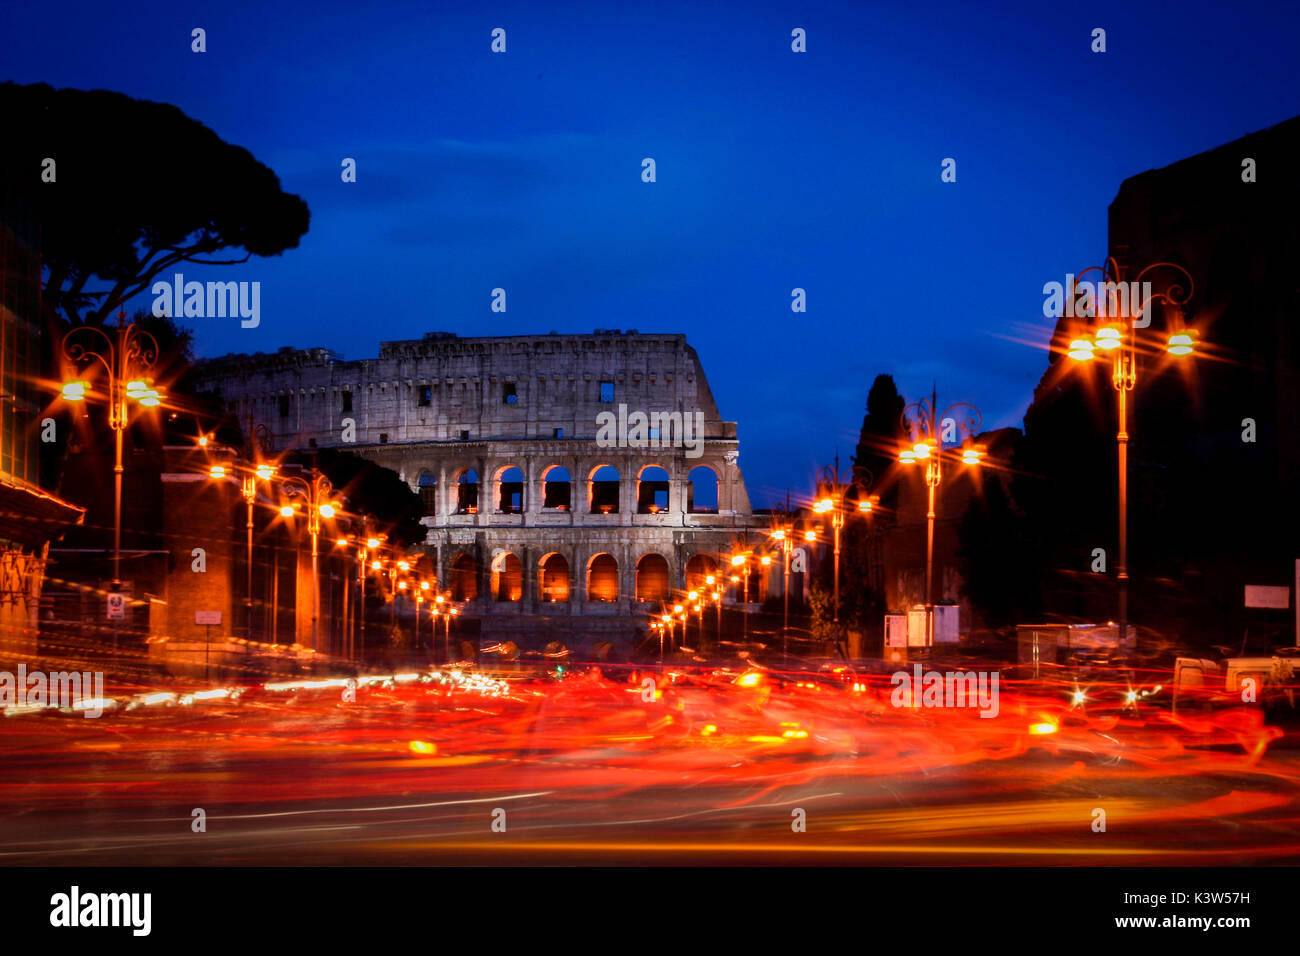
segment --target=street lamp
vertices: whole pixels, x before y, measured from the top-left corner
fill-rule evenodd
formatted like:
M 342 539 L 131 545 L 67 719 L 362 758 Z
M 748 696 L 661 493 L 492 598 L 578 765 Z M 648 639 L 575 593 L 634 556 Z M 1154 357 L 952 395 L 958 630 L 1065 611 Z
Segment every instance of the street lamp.
M 446 617 L 446 647 L 448 658 L 448 663 L 450 663 L 452 651 L 450 641 L 450 622 L 453 617 L 459 615 L 459 608 L 453 607 L 449 607 Z
M 825 466 L 819 474 L 819 492 L 825 492 L 814 504 L 814 514 L 830 514 L 834 541 L 833 602 L 833 627 L 837 649 L 841 646 L 839 623 L 840 602 L 839 598 L 841 535 L 849 509 L 849 497 L 852 492 L 856 503 L 852 511 L 856 513 L 870 514 L 879 503 L 879 496 L 866 494 L 873 481 L 870 471 L 861 466 L 855 466 L 846 477 L 841 475 L 838 452 L 834 467 Z
M 434 619 L 434 634 L 431 640 L 431 649 L 434 653 L 436 662 L 436 618 L 440 615 L 444 615 L 446 608 L 446 596 L 440 593 L 434 596 L 433 605 L 431 609 Z M 447 637 L 446 646 L 449 654 L 449 622 L 447 625 Z M 445 615 L 449 619 L 449 615 Z
M 312 647 L 317 650 L 317 636 L 320 594 L 318 563 L 318 542 L 321 518 L 332 519 L 338 506 L 331 501 L 334 491 L 333 485 L 325 475 L 313 468 L 309 473 L 309 478 L 291 475 L 280 480 L 283 493 L 290 498 L 302 498 L 306 506 L 309 533 L 312 541 L 312 594 L 313 598 L 311 627 Z M 287 504 L 281 508 L 281 514 L 287 518 L 292 517 L 296 511 L 294 504 Z
M 367 535 L 358 547 L 357 560 L 357 576 L 359 593 L 357 604 L 357 612 L 359 636 L 357 643 L 360 647 L 354 647 L 353 652 L 361 659 L 365 658 L 366 630 L 366 569 L 368 564 L 370 552 L 377 550 L 382 544 L 381 539 L 372 535 Z
M 126 324 L 126 312 L 121 310 L 113 336 L 97 326 L 83 325 L 68 331 L 61 340 L 64 358 L 80 370 L 84 362 L 97 361 L 105 368 L 108 380 L 109 426 L 115 432 L 114 501 L 113 593 L 120 593 L 121 531 L 124 433 L 129 423 L 129 401 L 135 401 L 146 408 L 160 405 L 160 392 L 149 385 L 145 377 L 157 361 L 159 349 L 156 339 L 134 323 Z M 79 379 L 64 383 L 61 392 L 64 401 L 84 401 L 89 395 L 89 383 Z
M 906 407 L 902 416 L 902 426 L 915 441 L 913 445 L 900 451 L 898 460 L 901 464 L 910 465 L 925 462 L 925 480 L 928 490 L 925 600 L 928 646 L 933 644 L 933 560 L 936 513 L 936 490 L 942 481 L 942 464 L 944 456 L 957 457 L 964 465 L 978 465 L 986 453 L 984 446 L 969 443 L 981 427 L 982 414 L 975 406 L 962 402 L 952 404 L 941 415 L 937 413 L 937 394 L 933 389 L 930 400 L 923 399 Z M 944 442 L 964 438 L 965 442 L 959 455 L 944 451 Z
M 688 592 L 687 599 L 690 606 L 698 612 L 699 608 L 698 602 L 700 596 L 698 591 L 692 590 Z M 702 614 L 696 623 L 700 626 L 698 635 L 702 644 L 703 637 L 702 632 Z M 688 638 L 685 628 L 683 631 L 683 642 L 685 643 Z
M 794 533 L 793 522 L 778 527 L 770 533 L 771 538 L 779 543 L 783 556 L 783 655 L 788 656 L 788 636 L 789 584 L 791 555 L 793 550 L 793 539 Z M 771 557 L 764 556 L 762 563 L 770 566 Z
M 749 612 L 748 591 L 748 581 L 750 572 L 749 563 L 749 551 L 741 554 L 736 554 L 731 557 L 731 566 L 742 568 L 743 582 L 743 599 L 742 632 L 743 640 L 747 642 L 747 628 Z M 738 579 L 733 575 L 732 580 L 734 584 Z
M 1116 570 L 1118 598 L 1118 638 L 1121 643 L 1126 639 L 1128 622 L 1127 497 L 1128 392 L 1134 391 L 1137 380 L 1137 331 L 1150 323 L 1136 324 L 1137 317 L 1144 315 L 1153 300 L 1171 306 L 1177 327 L 1169 331 L 1164 350 L 1179 359 L 1195 352 L 1195 330 L 1180 327 L 1182 308 L 1191 298 L 1195 287 L 1192 277 L 1184 267 L 1168 262 L 1157 262 L 1142 268 L 1131 283 L 1126 283 L 1123 269 L 1114 257 L 1108 257 L 1104 265 L 1088 267 L 1074 278 L 1095 270 L 1102 277 L 1092 311 L 1105 320 L 1094 330 L 1092 339 L 1078 338 L 1071 341 L 1067 353 L 1071 359 L 1082 362 L 1094 359 L 1097 349 L 1112 354 L 1112 383 L 1117 391 L 1118 527 L 1119 558 Z M 1142 279 L 1154 269 L 1173 269 L 1186 279 L 1186 289 L 1177 279 L 1139 303 L 1127 301 L 1123 290 L 1148 288 Z M 1067 292 L 1074 302 L 1074 287 Z
M 209 477 L 215 480 L 223 480 L 229 475 L 238 474 L 241 485 L 241 495 L 246 503 L 246 563 L 247 571 L 245 608 L 246 612 L 246 639 L 252 642 L 253 596 L 253 549 L 254 527 L 254 506 L 256 499 L 256 482 L 259 480 L 270 483 L 276 476 L 276 467 L 268 464 L 259 464 L 254 467 L 234 465 L 229 467 L 217 464 L 210 467 Z
M 418 654 L 419 648 L 419 618 L 422 604 L 426 601 L 429 592 L 431 588 L 430 582 L 426 580 L 420 580 L 418 584 L 418 590 L 415 595 L 416 602 L 415 613 L 415 649 Z M 431 652 L 432 650 L 432 645 L 436 639 L 436 629 L 431 637 Z

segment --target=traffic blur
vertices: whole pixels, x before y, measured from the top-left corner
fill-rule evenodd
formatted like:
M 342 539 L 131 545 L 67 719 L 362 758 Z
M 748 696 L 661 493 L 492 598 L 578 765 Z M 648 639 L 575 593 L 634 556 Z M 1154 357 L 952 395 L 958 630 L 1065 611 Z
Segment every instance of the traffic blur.
M 464 665 L 350 678 L 297 678 L 231 686 L 136 690 L 110 698 L 101 717 L 90 721 L 71 708 L 19 712 L 0 721 L 0 746 L 8 770 L 0 785 L 0 858 L 17 864 L 480 862 L 644 862 L 647 853 L 682 862 L 784 861 L 792 854 L 839 861 L 1232 862 L 1300 859 L 1295 802 L 1300 774 L 1287 733 L 1256 706 L 1184 699 L 1175 713 L 1159 675 L 1026 680 L 984 672 L 997 711 L 950 694 L 948 674 L 931 663 L 913 665 L 916 689 L 901 687 L 900 671 L 869 673 L 830 661 L 784 671 L 749 660 L 698 666 L 584 664 L 565 657 L 488 670 Z M 798 809 L 812 820 L 792 845 L 791 813 Z M 487 813 L 499 809 L 509 828 L 494 832 Z M 204 819 L 202 838 L 190 826 L 198 810 Z M 1109 829 L 1096 830 L 1097 810 L 1109 816 Z

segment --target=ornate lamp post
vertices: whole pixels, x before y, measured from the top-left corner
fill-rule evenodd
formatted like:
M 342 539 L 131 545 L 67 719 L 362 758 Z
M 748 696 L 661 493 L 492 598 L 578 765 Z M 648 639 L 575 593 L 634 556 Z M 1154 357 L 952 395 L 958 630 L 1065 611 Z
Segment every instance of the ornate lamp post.
M 123 467 L 123 437 L 129 422 L 129 400 L 146 407 L 157 407 L 161 401 L 159 392 L 152 388 L 145 377 L 157 361 L 159 349 L 156 339 L 134 323 L 126 324 L 126 311 L 120 311 L 116 329 L 105 330 L 96 326 L 82 325 L 67 332 L 61 341 L 64 358 L 80 369 L 84 363 L 98 361 L 106 370 L 108 383 L 109 425 L 115 434 L 114 503 L 113 592 L 120 593 L 121 529 Z M 61 396 L 68 401 L 80 401 L 87 398 L 91 386 L 86 381 L 79 379 L 64 383 Z
M 312 540 L 312 583 L 313 597 L 311 631 L 313 649 L 317 649 L 317 639 L 320 591 L 318 567 L 318 540 L 321 527 L 320 518 L 333 519 L 338 506 L 332 500 L 334 489 L 332 484 L 324 474 L 312 469 L 308 478 L 292 476 L 281 479 L 281 488 L 288 498 L 303 498 L 306 507 L 308 522 L 308 530 Z M 281 509 L 282 516 L 289 518 L 297 512 L 294 504 L 285 504 Z
M 364 540 L 364 545 L 358 548 L 358 581 L 359 589 L 358 608 L 359 630 L 360 635 L 359 644 L 359 656 L 364 660 L 366 639 L 366 592 L 367 570 L 370 566 L 370 553 L 378 550 L 383 543 L 381 538 L 369 534 Z
M 937 413 L 937 393 L 932 390 L 931 398 L 907 405 L 902 416 L 902 425 L 915 440 L 913 447 L 900 451 L 899 462 L 908 466 L 922 461 L 926 463 L 925 480 L 928 490 L 925 601 L 928 645 L 933 645 L 933 559 L 936 512 L 936 490 L 943 480 L 942 462 L 945 456 L 954 459 L 959 457 L 963 465 L 978 465 L 986 453 L 984 446 L 969 443 L 981 427 L 982 415 L 978 408 L 968 403 L 960 402 L 949 406 L 941 415 Z M 944 450 L 944 442 L 964 440 L 960 454 Z
M 833 607 L 833 625 L 836 647 L 841 644 L 839 629 L 839 583 L 840 577 L 841 531 L 846 521 L 846 515 L 851 509 L 855 513 L 870 514 L 879 503 L 879 496 L 866 494 L 873 482 L 873 477 L 868 469 L 859 465 L 851 469 L 847 476 L 841 476 L 838 453 L 834 467 L 826 466 L 819 472 L 818 481 L 820 498 L 814 503 L 814 512 L 818 514 L 830 514 L 834 541 Z M 855 492 L 853 499 L 855 503 L 850 510 L 849 503 L 850 492 Z
M 419 650 L 419 619 L 421 607 L 425 602 L 431 588 L 430 582 L 426 580 L 421 580 L 418 586 L 419 590 L 416 592 L 415 625 L 415 636 L 414 641 L 417 654 Z M 432 645 L 436 636 L 436 629 L 430 639 L 432 653 Z
M 1152 301 L 1161 301 L 1173 309 L 1174 321 L 1164 346 L 1167 353 L 1180 358 L 1195 353 L 1195 331 L 1182 327 L 1182 309 L 1194 292 L 1194 282 L 1189 272 L 1181 266 L 1167 262 L 1153 263 L 1140 270 L 1130 284 L 1125 281 L 1125 271 L 1114 257 L 1108 257 L 1104 265 L 1088 267 L 1074 278 L 1095 270 L 1101 275 L 1101 294 L 1094 298 L 1094 311 L 1103 313 L 1091 339 L 1073 339 L 1068 350 L 1069 357 L 1080 362 L 1091 360 L 1098 349 L 1112 354 L 1112 383 L 1117 391 L 1118 527 L 1119 558 L 1116 570 L 1118 598 L 1118 637 L 1121 643 L 1127 638 L 1128 614 L 1127 522 L 1127 495 L 1128 393 L 1135 389 L 1137 381 L 1137 348 L 1138 330 L 1147 326 L 1150 321 L 1137 325 L 1137 317 L 1144 315 Z M 1159 292 L 1155 292 L 1135 304 L 1126 291 L 1145 289 L 1143 278 L 1156 269 L 1172 269 L 1186 280 L 1186 289 L 1177 278 Z M 1067 291 L 1074 302 L 1074 287 Z
M 703 632 L 702 617 L 700 601 L 700 592 L 693 590 L 687 593 L 688 609 L 687 617 L 689 614 L 689 610 L 694 610 L 697 614 L 697 636 L 699 639 L 696 644 L 703 644 Z M 686 629 L 683 629 L 683 644 L 688 640 L 688 635 Z
M 686 642 L 686 623 L 687 617 L 682 604 L 673 604 L 673 616 L 669 623 L 669 631 L 668 648 L 671 652 L 673 648 L 673 626 L 679 618 L 682 625 L 682 640 L 684 645 Z
M 749 563 L 749 551 L 734 555 L 730 559 L 733 569 L 739 567 L 743 576 L 743 601 L 742 630 L 743 640 L 747 642 L 748 606 L 748 581 L 750 572 Z M 733 583 L 737 583 L 737 577 L 733 574 L 732 579 Z
M 223 480 L 229 475 L 236 475 L 240 478 L 241 494 L 246 504 L 246 568 L 247 572 L 245 610 L 245 621 L 246 639 L 252 641 L 253 617 L 253 562 L 254 508 L 257 492 L 256 484 L 258 480 L 270 483 L 276 476 L 276 467 L 268 464 L 259 464 L 254 467 L 214 465 L 209 469 L 209 475 L 212 479 Z
M 793 522 L 786 516 L 770 533 L 770 537 L 779 544 L 783 557 L 783 626 L 782 630 L 783 646 L 783 656 L 788 656 L 788 622 L 791 563 L 791 556 L 794 549 L 793 538 L 795 533 Z M 765 555 L 762 560 L 763 565 L 770 565 L 770 557 Z
M 449 606 L 445 617 L 446 625 L 446 632 L 445 636 L 448 664 L 451 660 L 450 627 L 451 619 L 459 614 L 459 608 Z
M 438 594 L 435 599 L 434 613 L 443 615 L 445 626 L 445 638 L 446 664 L 451 662 L 450 625 L 451 618 L 459 614 L 459 608 L 452 607 L 445 594 Z
M 716 575 L 707 575 L 706 582 L 710 589 L 710 595 L 715 605 L 715 640 L 720 646 L 721 640 L 721 604 L 722 592 L 725 588 L 725 584 L 718 583 Z

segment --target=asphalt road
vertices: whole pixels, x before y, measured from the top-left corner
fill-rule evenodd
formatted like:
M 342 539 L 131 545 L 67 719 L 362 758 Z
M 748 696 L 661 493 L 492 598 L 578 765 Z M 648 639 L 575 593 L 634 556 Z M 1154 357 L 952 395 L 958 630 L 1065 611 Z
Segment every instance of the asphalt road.
M 1245 706 L 1172 715 L 1160 702 L 1125 710 L 1076 707 L 1058 687 L 1003 686 L 997 717 L 984 718 L 974 709 L 894 706 L 887 680 L 847 683 L 757 678 L 754 686 L 652 671 L 608 679 L 579 671 L 561 681 L 531 680 L 481 688 L 441 682 L 362 687 L 351 701 L 341 687 L 249 689 L 239 697 L 183 703 L 161 698 L 90 719 L 70 714 L 23 715 L 0 720 L 0 865 L 62 865 L 793 864 L 1279 864 L 1300 862 L 1300 748 L 1257 709 Z

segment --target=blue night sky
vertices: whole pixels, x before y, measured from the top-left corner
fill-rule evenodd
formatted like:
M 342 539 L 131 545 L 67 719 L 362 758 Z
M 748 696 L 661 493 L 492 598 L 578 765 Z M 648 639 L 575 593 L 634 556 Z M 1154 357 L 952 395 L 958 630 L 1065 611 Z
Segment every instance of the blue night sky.
M 268 165 L 311 206 L 312 226 L 298 249 L 232 269 L 187 267 L 187 277 L 262 281 L 262 325 L 241 330 L 237 319 L 194 319 L 200 355 L 325 345 L 352 359 L 376 355 L 378 343 L 443 329 L 464 335 L 587 332 L 597 327 L 685 333 L 701 355 L 723 417 L 740 421 L 743 466 L 755 505 L 810 486 L 813 469 L 853 449 L 871 379 L 892 372 L 910 402 L 938 381 L 941 405 L 960 398 L 983 408 L 986 428 L 1018 425 L 1047 360 L 1041 346 L 1052 325 L 1042 314 L 1042 285 L 1105 257 L 1107 208 L 1122 180 L 1300 114 L 1296 4 L 1096 3 L 1023 4 L 621 3 L 419 4 L 315 3 L 280 13 L 264 2 L 83 4 L 27 1 L 0 5 L 0 79 L 112 90 L 173 104 Z M 167 143 L 106 142 L 102 150 L 140 150 L 141 162 L 168 163 Z M 340 182 L 341 158 L 357 158 L 358 183 Z M 792 288 L 807 289 L 808 314 L 790 313 Z M 492 28 L 507 29 L 507 54 L 489 52 Z M 490 290 L 507 289 L 508 313 L 490 312 Z M 206 28 L 208 52 L 190 53 L 190 30 Z M 1107 29 L 1107 53 L 1089 52 L 1092 28 Z M 808 53 L 790 52 L 792 28 L 806 29 Z M 943 158 L 957 159 L 957 183 L 939 181 Z M 641 159 L 656 159 L 658 182 L 641 182 Z

